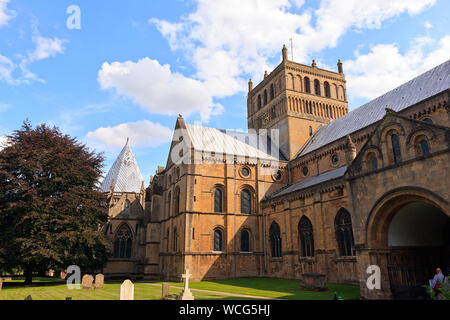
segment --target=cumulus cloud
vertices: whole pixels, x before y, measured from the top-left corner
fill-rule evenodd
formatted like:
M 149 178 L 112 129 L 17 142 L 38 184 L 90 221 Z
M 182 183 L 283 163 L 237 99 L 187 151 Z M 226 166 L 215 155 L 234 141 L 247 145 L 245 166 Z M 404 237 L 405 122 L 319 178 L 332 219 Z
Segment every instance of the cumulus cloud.
M 35 74 L 29 70 L 29 65 L 37 61 L 47 59 L 64 53 L 64 44 L 67 40 L 56 38 L 49 38 L 38 36 L 32 39 L 36 47 L 26 55 L 18 55 L 20 59 L 20 62 L 16 63 L 9 58 L 0 54 L 0 80 L 14 85 L 23 84 L 23 83 L 28 84 L 32 81 L 46 82 L 41 79 Z M 16 76 L 13 75 L 16 70 L 20 70 L 21 76 Z
M 210 116 L 214 114 L 219 114 L 222 110 L 222 106 L 213 102 L 213 98 L 210 92 L 203 82 L 187 77 L 179 73 L 173 73 L 168 65 L 160 65 L 158 61 L 149 58 L 145 58 L 135 62 L 130 61 L 122 62 L 104 63 L 98 74 L 98 80 L 102 89 L 114 89 L 118 94 L 126 96 L 132 99 L 150 112 L 162 114 L 175 115 L 182 114 L 186 116 L 196 112 L 200 113 L 203 121 L 208 121 Z
M 317 10 L 306 7 L 303 0 L 249 0 L 245 1 L 237 0 L 196 0 L 197 5 L 195 11 L 176 22 L 171 22 L 154 18 L 149 20 L 168 40 L 172 50 L 181 50 L 192 62 L 197 71 L 197 78 L 203 81 L 214 97 L 221 97 L 231 95 L 243 90 L 248 76 L 256 80 L 261 80 L 264 70 L 270 70 L 274 67 L 270 63 L 270 59 L 279 54 L 282 44 L 293 38 L 295 55 L 294 59 L 301 62 L 311 57 L 311 55 L 324 49 L 336 46 L 339 39 L 350 29 L 379 28 L 384 20 L 406 13 L 413 15 L 436 3 L 435 0 L 375 0 L 369 1 L 349 0 L 344 3 L 340 0 L 323 0 Z M 302 12 L 297 14 L 295 9 L 300 8 Z
M 450 34 L 437 41 L 427 37 L 418 37 L 411 42 L 410 47 L 404 54 L 401 53 L 397 44 L 380 44 L 372 47 L 369 53 L 365 54 L 358 54 L 354 60 L 344 61 L 344 66 L 349 94 L 354 98 L 358 97 L 361 98 L 372 99 L 396 87 L 430 69 L 446 61 L 450 58 Z
M 99 143 L 104 146 L 109 148 L 122 147 L 125 145 L 127 138 L 130 138 L 130 142 L 133 146 L 140 147 L 156 147 L 160 145 L 171 141 L 172 134 L 172 130 L 158 123 L 154 123 L 147 120 L 124 123 L 114 127 L 102 127 L 94 131 L 87 134 L 87 139 L 90 141 Z
M 0 27 L 7 25 L 10 20 L 14 17 L 15 13 L 14 11 L 8 9 L 7 5 L 8 5 L 9 0 L 0 0 Z

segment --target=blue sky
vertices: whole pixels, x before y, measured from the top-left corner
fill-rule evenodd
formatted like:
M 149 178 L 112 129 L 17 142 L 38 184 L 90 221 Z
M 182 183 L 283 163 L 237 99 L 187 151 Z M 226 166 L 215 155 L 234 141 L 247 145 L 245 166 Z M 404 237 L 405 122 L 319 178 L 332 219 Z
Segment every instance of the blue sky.
M 0 137 L 9 134 L 28 118 L 34 125 L 45 122 L 60 127 L 62 131 L 78 138 L 107 157 L 105 171 L 110 167 L 129 136 L 146 184 L 158 165 L 166 164 L 171 135 L 177 115 L 182 114 L 188 123 L 202 121 L 206 126 L 230 129 L 246 129 L 246 90 L 249 77 L 256 83 L 262 79 L 265 70 L 271 71 L 280 61 L 281 47 L 293 37 L 295 61 L 309 65 L 314 58 L 321 67 L 335 70 L 338 58 L 344 62 L 350 108 L 351 110 L 450 58 L 450 2 L 445 0 L 394 0 L 348 1 L 256 0 L 237 1 L 201 0 L 193 1 L 93 0 L 0 0 Z M 80 29 L 69 29 L 66 22 L 71 15 L 65 11 L 71 4 L 80 8 Z

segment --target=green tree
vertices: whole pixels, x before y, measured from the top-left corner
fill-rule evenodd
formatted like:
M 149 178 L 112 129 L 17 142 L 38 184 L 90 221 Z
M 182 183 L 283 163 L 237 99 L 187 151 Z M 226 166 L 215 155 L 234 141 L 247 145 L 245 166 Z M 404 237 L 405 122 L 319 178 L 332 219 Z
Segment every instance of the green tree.
M 17 130 L 8 138 L 9 142 L 0 153 L 0 269 L 21 268 L 25 273 L 27 285 L 31 283 L 33 272 L 44 270 L 63 268 L 73 264 L 90 269 L 99 268 L 107 257 L 107 242 L 99 227 L 106 221 L 107 216 L 103 194 L 97 188 L 104 160 L 102 155 L 92 152 L 84 145 L 67 135 L 63 135 L 58 128 L 42 124 L 33 129 L 29 122 L 24 122 L 21 130 Z

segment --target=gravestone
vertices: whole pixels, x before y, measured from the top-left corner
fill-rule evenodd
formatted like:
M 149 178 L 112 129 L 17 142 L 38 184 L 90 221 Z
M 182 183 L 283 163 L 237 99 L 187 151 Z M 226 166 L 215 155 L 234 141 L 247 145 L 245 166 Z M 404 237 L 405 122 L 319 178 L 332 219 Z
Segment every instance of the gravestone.
M 2 290 L 2 286 L 3 282 L 1 278 L 0 280 L 0 290 Z
M 184 280 L 184 288 L 179 297 L 178 300 L 194 300 L 194 297 L 191 292 L 189 288 L 189 279 L 192 275 L 189 273 L 189 269 L 186 269 L 186 270 L 185 274 L 181 275 Z
M 125 280 L 121 286 L 120 291 L 120 300 L 134 300 L 134 284 L 129 280 Z
M 92 286 L 94 279 L 91 275 L 84 275 L 82 279 L 82 285 L 83 289 L 89 290 L 93 287 Z
M 31 295 L 29 295 L 24 299 L 27 301 L 33 300 Z
M 65 280 L 67 276 L 67 273 L 65 271 L 61 271 L 60 275 L 60 279 L 63 280 Z
M 316 273 L 306 273 L 302 275 L 302 284 L 301 288 L 302 290 L 313 291 L 328 291 L 328 289 L 326 283 L 326 276 L 322 274 Z
M 163 283 L 162 286 L 162 299 L 165 300 L 167 299 L 170 293 L 169 294 L 170 288 L 169 283 Z
M 100 288 L 100 290 L 104 288 L 104 275 L 102 274 L 97 274 L 95 278 L 95 284 L 94 288 L 97 290 L 99 290 Z

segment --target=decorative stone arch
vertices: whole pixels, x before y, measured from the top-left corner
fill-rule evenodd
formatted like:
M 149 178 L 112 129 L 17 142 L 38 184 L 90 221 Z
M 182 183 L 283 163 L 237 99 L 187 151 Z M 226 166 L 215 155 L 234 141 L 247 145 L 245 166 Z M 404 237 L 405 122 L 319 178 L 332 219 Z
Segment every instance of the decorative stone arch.
M 314 79 L 314 83 L 313 81 L 314 87 L 314 94 L 320 96 L 322 96 L 321 87 L 321 83 L 319 79 Z
M 434 142 L 436 138 L 436 134 L 428 128 L 422 126 L 417 128 L 409 134 L 406 140 L 406 146 L 407 150 L 412 157 L 417 156 L 417 157 L 426 155 L 430 153 L 434 148 Z M 425 144 L 424 142 L 425 139 Z
M 298 91 L 300 92 L 304 92 L 304 86 L 302 77 L 299 75 L 297 75 L 297 78 L 299 82 L 299 87 Z
M 394 122 L 390 122 L 383 127 L 380 131 L 379 138 L 381 142 L 384 147 L 385 154 L 387 155 L 387 163 L 394 164 L 401 162 L 406 154 L 405 129 L 399 124 Z M 398 149 L 397 151 L 393 143 L 393 138 L 394 134 L 398 136 Z
M 377 167 L 378 169 L 382 167 L 384 167 L 383 155 L 381 150 L 378 146 L 372 145 L 370 145 L 365 151 L 363 157 L 363 167 L 367 170 L 365 171 L 369 172 L 373 171 L 372 164 L 372 156 L 375 156 L 377 160 Z
M 366 221 L 364 241 L 367 247 L 382 249 L 388 247 L 388 233 L 390 224 L 397 211 L 406 205 L 415 202 L 422 202 L 430 205 L 438 209 L 450 218 L 450 210 L 449 203 L 444 199 L 435 193 L 429 190 L 423 188 L 410 186 L 412 187 L 403 187 L 392 190 L 386 193 L 375 203 L 370 212 Z

